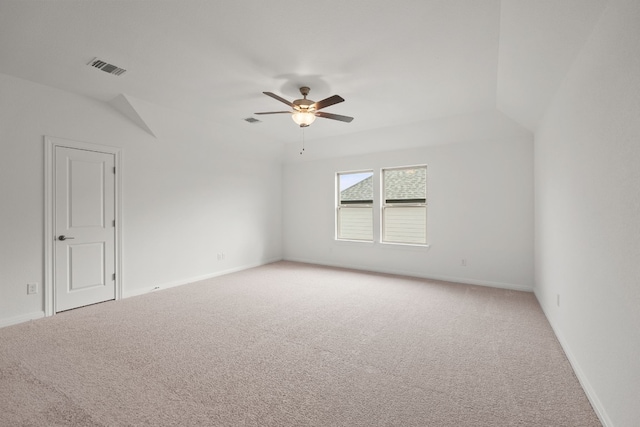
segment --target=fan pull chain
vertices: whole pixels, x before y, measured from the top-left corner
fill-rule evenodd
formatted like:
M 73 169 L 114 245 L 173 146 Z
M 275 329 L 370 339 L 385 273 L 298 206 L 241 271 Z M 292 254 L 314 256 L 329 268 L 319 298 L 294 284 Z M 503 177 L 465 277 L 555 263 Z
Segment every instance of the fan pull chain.
M 306 128 L 302 127 L 302 148 L 300 152 L 300 155 L 304 155 L 303 154 L 305 150 L 305 129 Z

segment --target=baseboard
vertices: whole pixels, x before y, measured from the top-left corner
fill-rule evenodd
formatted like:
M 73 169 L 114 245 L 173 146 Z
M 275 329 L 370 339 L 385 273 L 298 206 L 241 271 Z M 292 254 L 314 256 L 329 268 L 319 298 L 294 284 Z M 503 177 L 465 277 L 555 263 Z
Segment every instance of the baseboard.
M 320 262 L 316 260 L 310 260 L 292 257 L 283 258 L 288 261 L 319 265 L 339 268 L 343 268 L 380 273 L 414 277 L 432 280 L 444 281 L 465 284 L 489 287 L 528 292 L 533 292 L 533 288 L 529 286 L 498 282 L 457 277 L 426 274 L 418 272 L 375 267 L 363 266 L 348 264 Z
M 613 423 L 607 414 L 605 409 L 584 372 L 581 368 L 569 345 L 561 331 L 549 315 L 549 311 L 538 294 L 534 290 L 534 294 L 540 305 L 560 344 L 576 375 L 576 376 L 601 423 L 605 427 L 614 427 Z
M 212 278 L 237 272 L 283 260 L 280 256 L 276 258 L 268 259 L 256 263 L 248 264 L 219 271 L 203 275 L 195 276 L 175 281 L 167 282 L 151 286 L 130 291 L 124 290 L 123 293 L 123 298 L 127 298 L 136 296 L 159 290 L 171 288 Z
M 256 263 L 248 264 L 204 275 L 192 277 L 171 282 L 164 283 L 127 292 L 125 289 L 123 293 L 123 298 L 133 297 L 157 290 L 170 288 L 207 279 L 261 266 L 282 260 L 281 256 L 270 259 L 266 259 Z M 28 313 L 12 317 L 4 318 L 0 318 L 0 328 L 46 317 L 44 311 L 38 312 Z
M 45 315 L 44 311 L 40 311 L 38 312 L 34 312 L 8 318 L 0 319 L 0 328 L 17 324 L 33 320 L 39 319 L 44 317 Z

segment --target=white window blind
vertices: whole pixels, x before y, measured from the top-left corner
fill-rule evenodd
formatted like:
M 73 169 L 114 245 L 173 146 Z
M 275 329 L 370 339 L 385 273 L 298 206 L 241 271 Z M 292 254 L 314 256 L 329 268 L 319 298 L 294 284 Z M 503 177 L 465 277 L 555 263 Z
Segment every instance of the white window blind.
M 373 211 L 372 207 L 358 207 L 350 206 L 348 207 L 340 207 L 338 211 L 338 222 L 339 226 L 338 231 L 338 235 L 340 239 L 356 240 L 373 240 Z

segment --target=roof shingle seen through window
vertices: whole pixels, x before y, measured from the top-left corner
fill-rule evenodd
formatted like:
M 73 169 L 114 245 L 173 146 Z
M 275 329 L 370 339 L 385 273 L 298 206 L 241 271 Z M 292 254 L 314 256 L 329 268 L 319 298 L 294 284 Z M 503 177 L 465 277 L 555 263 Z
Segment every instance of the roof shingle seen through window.
M 427 179 L 425 166 L 420 168 L 402 169 L 390 169 L 384 170 L 385 199 L 390 200 L 403 200 L 426 199 L 426 185 Z M 369 200 L 373 200 L 373 175 L 363 180 L 346 189 L 341 191 L 340 196 L 341 201 L 348 201 Z
M 373 200 L 373 177 L 369 175 L 369 177 L 341 191 L 340 196 L 340 201 L 346 201 Z
M 426 199 L 426 167 L 418 167 L 420 168 L 402 169 L 388 169 L 383 171 L 384 191 L 384 198 L 387 200 L 405 200 Z

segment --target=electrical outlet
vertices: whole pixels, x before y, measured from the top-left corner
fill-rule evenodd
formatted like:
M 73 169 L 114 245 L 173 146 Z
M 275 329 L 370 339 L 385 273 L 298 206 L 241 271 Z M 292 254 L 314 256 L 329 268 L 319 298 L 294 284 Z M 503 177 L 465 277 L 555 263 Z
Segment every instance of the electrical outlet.
M 217 260 L 220 261 L 224 260 L 225 258 L 225 254 L 223 253 L 218 253 L 217 256 Z
M 461 261 L 461 266 L 466 267 L 467 265 L 467 260 L 464 258 L 462 258 Z
M 38 292 L 38 284 L 36 283 L 30 283 L 28 284 L 27 285 L 27 294 L 37 294 Z

